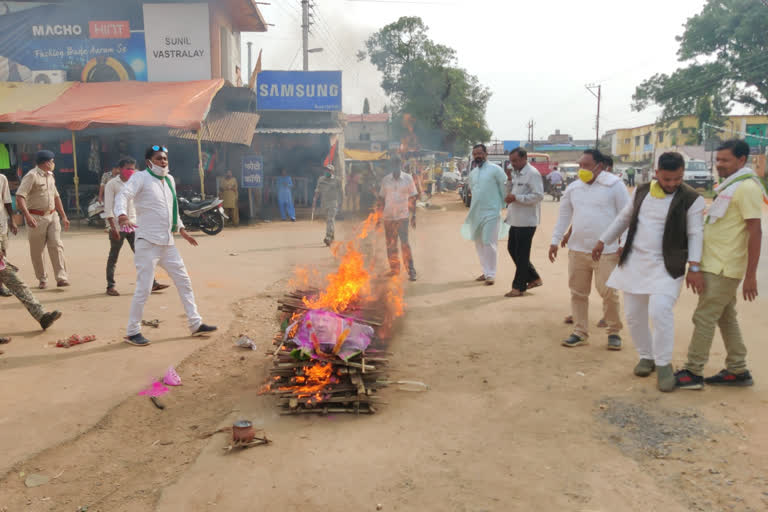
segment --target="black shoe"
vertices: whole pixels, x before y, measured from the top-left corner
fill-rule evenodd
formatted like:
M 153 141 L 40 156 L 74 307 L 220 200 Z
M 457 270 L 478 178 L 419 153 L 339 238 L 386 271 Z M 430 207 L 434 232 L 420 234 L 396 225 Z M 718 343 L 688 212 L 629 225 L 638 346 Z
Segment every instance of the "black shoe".
M 749 371 L 739 374 L 732 373 L 725 369 L 715 375 L 704 379 L 704 382 L 709 385 L 715 385 L 737 387 L 748 387 L 754 384 L 753 380 Z
M 703 377 L 696 375 L 686 369 L 676 371 L 675 376 L 678 388 L 682 389 L 699 390 L 703 388 L 704 382 Z
M 39 322 L 43 330 L 47 330 L 52 324 L 62 316 L 62 313 L 59 311 L 51 311 L 53 312 L 45 313 Z
M 417 281 L 417 274 L 414 272 L 409 274 L 409 281 L 413 282 Z
M 152 343 L 147 339 L 140 333 L 131 336 L 127 336 L 123 339 L 127 343 L 136 346 L 146 346 Z
M 329 238 L 325 238 L 323 241 L 326 246 L 330 247 L 330 246 L 332 242 Z
M 199 328 L 192 335 L 207 334 L 216 331 L 219 329 L 215 326 L 210 326 L 205 324 L 201 324 Z

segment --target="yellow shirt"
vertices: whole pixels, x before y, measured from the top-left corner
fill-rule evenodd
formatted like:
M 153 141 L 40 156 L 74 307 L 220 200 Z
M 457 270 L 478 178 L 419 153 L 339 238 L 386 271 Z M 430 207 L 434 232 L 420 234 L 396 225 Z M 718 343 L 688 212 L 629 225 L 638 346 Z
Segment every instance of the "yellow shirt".
M 703 249 L 701 266 L 703 271 L 718 275 L 722 273 L 726 277 L 737 279 L 743 279 L 747 270 L 748 258 L 748 236 L 745 220 L 750 219 L 760 219 L 762 215 L 763 196 L 761 186 L 753 180 L 744 180 L 735 192 L 724 216 L 712 224 L 705 224 Z

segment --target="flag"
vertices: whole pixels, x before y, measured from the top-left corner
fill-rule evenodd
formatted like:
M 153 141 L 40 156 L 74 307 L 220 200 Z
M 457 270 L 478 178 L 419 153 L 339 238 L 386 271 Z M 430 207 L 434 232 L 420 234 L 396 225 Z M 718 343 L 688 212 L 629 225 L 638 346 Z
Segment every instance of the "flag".
M 257 76 L 262 70 L 262 50 L 260 50 L 259 53 L 256 64 L 252 73 L 249 80 L 248 87 L 253 90 L 256 85 Z
M 327 166 L 331 164 L 332 164 L 333 160 L 334 160 L 338 144 L 338 139 L 333 142 L 328 155 L 325 159 L 323 165 L 323 166 Z

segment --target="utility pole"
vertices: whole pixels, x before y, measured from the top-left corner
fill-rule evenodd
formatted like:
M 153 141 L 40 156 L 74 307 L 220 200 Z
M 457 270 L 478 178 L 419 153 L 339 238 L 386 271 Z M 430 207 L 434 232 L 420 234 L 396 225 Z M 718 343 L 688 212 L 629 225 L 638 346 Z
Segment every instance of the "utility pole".
M 310 24 L 309 9 L 309 0 L 301 0 L 302 8 L 302 35 L 303 67 L 304 72 L 309 70 L 309 28 Z
M 601 85 L 597 84 L 588 84 L 584 86 L 591 94 L 597 98 L 597 107 L 596 126 L 596 130 L 595 149 L 599 149 L 599 145 L 600 137 L 599 139 L 600 118 L 601 96 Z M 595 93 L 594 89 L 597 89 L 597 93 Z
M 251 42 L 247 42 L 247 62 L 248 68 L 246 76 L 247 78 L 246 82 L 247 81 L 249 80 L 253 70 L 252 65 L 252 47 L 253 43 Z
M 535 149 L 534 144 L 534 130 L 535 124 L 532 118 L 527 125 L 528 129 L 528 140 L 530 147 L 531 152 Z

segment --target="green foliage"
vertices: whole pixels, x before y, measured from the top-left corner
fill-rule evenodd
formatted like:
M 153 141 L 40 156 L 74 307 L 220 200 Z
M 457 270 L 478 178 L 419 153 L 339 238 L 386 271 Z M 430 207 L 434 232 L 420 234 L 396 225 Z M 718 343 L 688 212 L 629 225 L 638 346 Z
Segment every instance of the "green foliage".
M 680 62 L 687 65 L 670 74 L 657 74 L 642 82 L 636 89 L 631 107 L 638 112 L 653 104 L 663 107 L 661 120 L 668 122 L 684 115 L 696 114 L 700 124 L 705 122 L 716 124 L 730 111 L 735 102 L 749 107 L 754 113 L 768 113 L 768 8 L 763 2 L 752 0 L 708 0 L 702 11 L 687 20 L 683 35 L 677 38 L 680 44 L 678 55 Z
M 366 42 L 366 52 L 357 53 L 360 60 L 367 59 L 383 74 L 381 86 L 390 97 L 394 121 L 393 126 L 396 136 L 404 129 L 400 121 L 406 113 L 413 119 L 415 133 L 423 147 L 453 151 L 464 151 L 475 142 L 488 140 L 491 135 L 485 120 L 486 109 L 491 92 L 480 84 L 477 78 L 456 65 L 456 52 L 452 48 L 433 42 L 427 35 L 428 28 L 419 17 L 402 17 L 397 21 L 388 25 L 372 35 Z
M 370 114 L 370 104 L 368 99 L 367 96 L 364 100 L 363 109 L 362 113 L 365 114 Z

